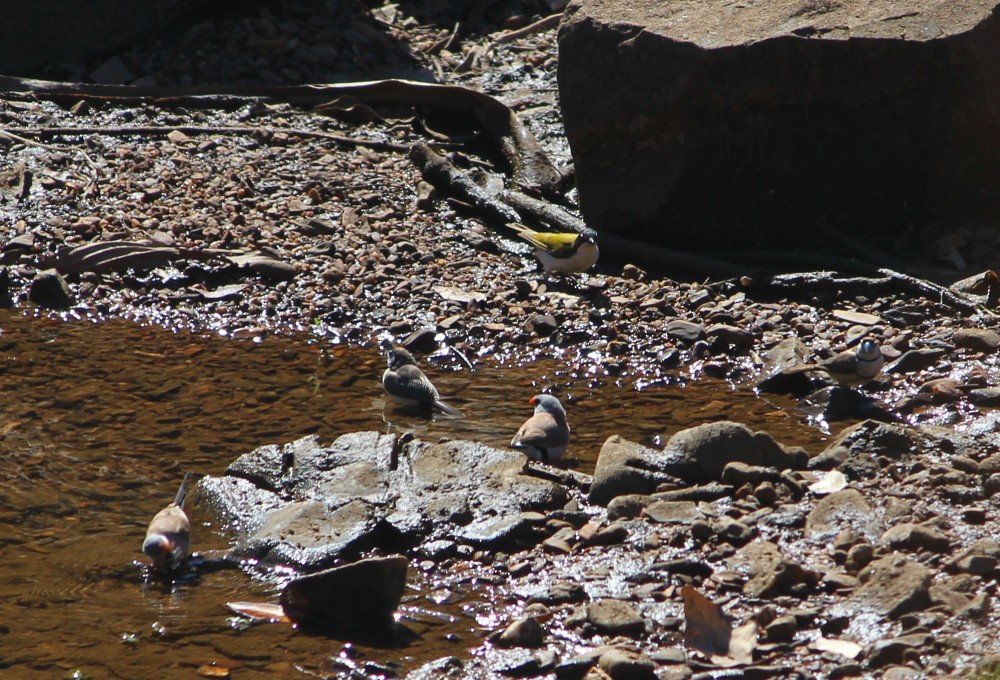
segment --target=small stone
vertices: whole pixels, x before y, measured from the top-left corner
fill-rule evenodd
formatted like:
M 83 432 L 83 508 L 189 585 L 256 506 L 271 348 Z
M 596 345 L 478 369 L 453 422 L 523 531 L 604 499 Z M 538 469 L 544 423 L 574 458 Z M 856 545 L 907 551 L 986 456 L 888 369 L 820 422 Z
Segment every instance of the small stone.
M 645 630 L 645 622 L 641 615 L 628 603 L 621 600 L 609 599 L 603 599 L 586 604 L 587 619 L 599 632 L 612 635 L 640 633 Z
M 625 649 L 615 648 L 603 653 L 598 661 L 598 666 L 614 680 L 656 680 L 655 664 L 652 659 L 640 652 Z
M 882 535 L 881 542 L 894 550 L 907 550 L 915 552 L 925 550 L 937 553 L 948 552 L 950 545 L 949 539 L 940 532 L 928 526 L 909 523 L 902 523 L 891 528 Z
M 871 562 L 874 557 L 874 548 L 871 544 L 865 543 L 861 543 L 851 547 L 848 551 L 844 566 L 847 571 L 852 574 L 856 574 Z
M 502 632 L 497 641 L 501 646 L 536 648 L 542 646 L 544 639 L 544 631 L 540 623 L 534 617 L 528 616 L 512 623 Z
M 744 545 L 754 538 L 755 532 L 753 528 L 740 521 L 725 517 L 716 522 L 715 530 L 720 539 L 734 546 L 738 547 Z
M 651 496 L 639 494 L 626 494 L 628 495 L 617 496 L 608 503 L 607 510 L 607 516 L 609 520 L 628 519 L 639 517 L 645 507 L 654 501 Z
M 528 318 L 525 324 L 526 328 L 531 332 L 540 337 L 546 337 L 552 334 L 560 326 L 554 316 L 546 314 L 535 314 Z
M 684 320 L 676 319 L 666 324 L 666 332 L 668 337 L 690 344 L 702 339 L 706 336 L 705 330 L 702 325 Z
M 792 641 L 799 629 L 798 621 L 794 616 L 786 615 L 777 618 L 765 627 L 765 637 L 770 642 L 788 642 Z
M 644 508 L 642 514 L 656 523 L 687 524 L 704 517 L 694 501 L 655 501 Z
M 723 483 L 738 487 L 748 484 L 754 486 L 765 481 L 775 482 L 781 479 L 779 471 L 768 467 L 752 465 L 735 461 L 726 464 L 722 471 L 721 479 Z
M 654 662 L 661 664 L 682 664 L 687 662 L 687 653 L 683 649 L 676 647 L 660 648 L 650 655 Z
M 412 352 L 416 352 L 422 354 L 429 354 L 437 350 L 438 346 L 436 329 L 425 327 L 413 331 L 405 338 L 400 343 L 403 347 Z
M 622 269 L 622 278 L 629 280 L 639 281 L 646 279 L 646 272 L 632 264 L 626 264 Z
M 60 309 L 71 307 L 74 301 L 68 285 L 61 275 L 54 268 L 37 272 L 30 285 L 29 292 L 29 299 L 34 303 L 42 307 Z
M 973 328 L 975 329 L 960 329 L 956 330 L 953 337 L 953 341 L 956 347 L 965 348 L 978 352 L 987 353 L 995 353 L 1000 346 L 1000 334 L 991 329 Z

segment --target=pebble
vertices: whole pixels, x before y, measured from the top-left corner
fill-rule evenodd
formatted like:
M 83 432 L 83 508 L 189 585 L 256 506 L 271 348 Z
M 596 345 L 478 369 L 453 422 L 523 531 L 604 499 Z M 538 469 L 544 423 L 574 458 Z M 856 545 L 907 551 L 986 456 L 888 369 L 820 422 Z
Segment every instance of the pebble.
M 593 625 L 598 632 L 613 635 L 625 635 L 641 633 L 645 630 L 646 625 L 644 619 L 632 605 L 621 600 L 611 599 L 602 599 L 586 604 L 586 614 L 588 622 Z

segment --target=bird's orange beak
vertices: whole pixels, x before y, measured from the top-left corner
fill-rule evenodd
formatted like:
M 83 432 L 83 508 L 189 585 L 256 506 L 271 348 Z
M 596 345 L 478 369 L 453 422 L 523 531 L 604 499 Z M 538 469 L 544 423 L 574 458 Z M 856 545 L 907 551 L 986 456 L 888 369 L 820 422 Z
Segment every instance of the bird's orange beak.
M 529 405 L 534 405 L 536 402 L 536 400 L 534 396 L 528 400 Z

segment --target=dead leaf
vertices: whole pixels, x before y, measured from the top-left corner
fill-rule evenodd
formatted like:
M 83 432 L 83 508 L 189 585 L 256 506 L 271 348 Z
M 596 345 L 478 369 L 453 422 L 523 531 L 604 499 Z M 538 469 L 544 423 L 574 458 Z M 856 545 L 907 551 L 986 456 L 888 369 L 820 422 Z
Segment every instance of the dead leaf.
M 255 619 L 260 619 L 283 623 L 291 623 L 291 619 L 288 618 L 280 604 L 272 603 L 240 602 L 229 602 L 225 605 L 235 613 Z
M 482 292 L 469 291 L 458 287 L 452 286 L 439 285 L 432 288 L 444 300 L 463 303 L 484 301 L 486 297 Z
M 713 663 L 723 666 L 734 666 L 752 662 L 752 653 L 756 645 L 757 625 L 751 621 L 733 630 L 729 619 L 719 606 L 690 586 L 685 586 L 682 591 L 685 617 L 685 637 L 689 645 L 709 657 Z
M 813 641 L 810 646 L 817 651 L 824 652 L 832 652 L 849 659 L 855 659 L 863 648 L 860 644 L 848 640 L 823 638 L 822 637 Z
M 213 678 L 229 678 L 231 675 L 231 671 L 229 668 L 212 664 L 206 664 L 199 667 L 197 671 L 199 676 Z
M 809 486 L 808 489 L 813 493 L 819 495 L 828 495 L 843 490 L 847 485 L 847 478 L 842 472 L 835 470 L 830 470 L 823 477 Z
M 199 284 L 198 285 L 189 286 L 189 290 L 193 291 L 206 300 L 238 299 L 241 292 L 250 284 L 232 284 L 226 285 L 210 290 Z
M 850 323 L 868 326 L 872 326 L 883 322 L 878 316 L 862 312 L 843 310 L 832 310 L 832 316 L 836 319 Z

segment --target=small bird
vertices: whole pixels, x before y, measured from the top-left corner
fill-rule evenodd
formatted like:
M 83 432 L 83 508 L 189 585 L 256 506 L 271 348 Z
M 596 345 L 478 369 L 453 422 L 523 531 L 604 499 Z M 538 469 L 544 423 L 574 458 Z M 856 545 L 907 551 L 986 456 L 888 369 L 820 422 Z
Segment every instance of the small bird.
M 876 378 L 884 365 L 884 358 L 877 342 L 872 338 L 866 337 L 859 343 L 856 352 L 848 351 L 842 352 L 824 362 L 793 367 L 782 372 L 786 375 L 807 372 L 817 371 L 825 373 L 839 385 L 846 387 L 857 387 L 867 384 Z
M 535 406 L 534 414 L 520 427 L 510 443 L 511 447 L 522 449 L 529 459 L 554 462 L 562 458 L 566 451 L 570 435 L 570 428 L 566 420 L 566 412 L 557 398 L 547 394 L 540 394 L 532 397 L 528 403 Z
M 158 512 L 149 523 L 143 544 L 142 551 L 153 560 L 153 567 L 156 571 L 166 574 L 172 574 L 182 570 L 186 565 L 191 549 L 191 536 L 189 519 L 183 508 L 190 473 L 186 473 L 173 502 Z
M 517 223 L 509 223 L 508 226 L 516 232 L 518 236 L 535 247 L 534 253 L 547 273 L 578 273 L 586 271 L 596 264 L 599 254 L 597 242 L 597 233 L 591 229 L 585 229 L 581 232 L 564 233 L 546 232 L 539 232 Z
M 405 406 L 426 409 L 435 408 L 447 415 L 457 417 L 462 415 L 460 411 L 440 400 L 438 391 L 417 365 L 413 356 L 403 347 L 385 339 L 380 345 L 386 353 L 388 367 L 382 375 L 382 383 L 386 391 L 395 402 Z

